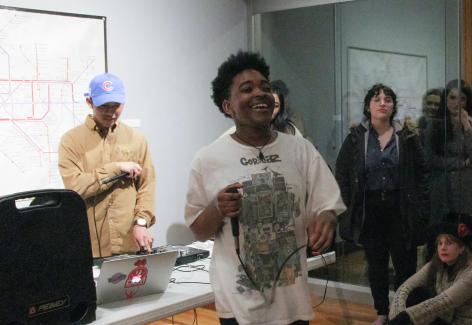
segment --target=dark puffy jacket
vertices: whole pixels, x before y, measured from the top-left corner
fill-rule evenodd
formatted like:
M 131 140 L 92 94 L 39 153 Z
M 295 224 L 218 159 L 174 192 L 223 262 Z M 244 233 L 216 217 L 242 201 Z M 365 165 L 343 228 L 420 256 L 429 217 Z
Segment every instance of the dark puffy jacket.
M 398 124 L 394 124 L 397 144 L 399 151 L 399 177 L 400 205 L 398 209 L 398 217 L 403 226 L 404 240 L 407 247 L 424 243 L 430 211 L 428 183 L 429 179 L 429 171 L 420 141 L 418 136 L 407 128 L 403 128 Z M 368 125 L 364 123 L 352 128 L 350 133 L 344 141 L 337 159 L 335 176 L 340 188 L 342 197 L 347 209 L 340 217 L 340 238 L 362 245 L 362 233 L 365 216 L 365 169 L 366 139 L 368 139 Z

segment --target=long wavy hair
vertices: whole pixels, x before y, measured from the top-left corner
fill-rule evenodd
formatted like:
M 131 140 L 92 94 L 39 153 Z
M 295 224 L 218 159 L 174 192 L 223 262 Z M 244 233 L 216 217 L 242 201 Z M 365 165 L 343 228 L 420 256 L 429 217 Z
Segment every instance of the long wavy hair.
M 453 140 L 453 128 L 450 113 L 447 107 L 447 98 L 452 89 L 459 89 L 466 97 L 467 104 L 465 108 L 470 117 L 472 114 L 472 91 L 469 85 L 464 80 L 456 79 L 449 82 L 444 90 L 444 94 L 441 98 L 441 103 L 438 112 L 438 118 L 440 119 L 440 123 L 436 123 L 434 126 L 431 141 L 431 146 L 435 153 L 441 156 L 445 155 L 445 144 Z
M 288 107 L 283 92 L 277 85 L 277 83 L 271 83 L 271 89 L 272 93 L 277 95 L 279 99 L 280 105 L 279 111 L 273 119 L 271 124 L 273 129 L 281 132 L 290 134 L 295 135 L 295 128 L 292 122 L 289 117 Z

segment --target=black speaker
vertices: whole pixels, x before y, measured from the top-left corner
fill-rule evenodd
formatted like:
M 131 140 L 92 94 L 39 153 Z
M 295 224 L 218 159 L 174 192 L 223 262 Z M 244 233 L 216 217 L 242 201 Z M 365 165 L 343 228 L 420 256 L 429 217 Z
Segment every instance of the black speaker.
M 92 271 L 92 253 L 85 205 L 82 199 L 77 193 L 67 190 L 40 190 L 15 194 L 0 198 L 0 310 L 0 324 L 5 325 L 38 324 L 86 324 L 95 320 L 96 302 L 96 294 Z

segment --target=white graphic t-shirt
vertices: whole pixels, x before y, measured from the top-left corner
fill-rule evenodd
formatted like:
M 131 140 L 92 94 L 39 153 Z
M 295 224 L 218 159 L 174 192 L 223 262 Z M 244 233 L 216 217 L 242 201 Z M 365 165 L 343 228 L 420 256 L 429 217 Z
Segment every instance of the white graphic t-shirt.
M 224 136 L 198 152 L 192 164 L 185 212 L 186 224 L 191 225 L 216 196 L 219 191 L 231 183 L 238 182 L 243 184 L 242 210 L 239 217 L 241 264 L 236 253 L 230 220 L 226 219 L 221 231 L 216 235 L 210 267 L 210 278 L 215 295 L 216 307 L 220 318 L 236 318 L 239 324 L 276 324 L 285 325 L 295 321 L 312 319 L 313 315 L 307 281 L 306 257 L 307 227 L 312 217 L 330 209 L 339 215 L 345 208 L 340 197 L 340 191 L 332 174 L 323 159 L 310 142 L 300 137 L 278 133 L 276 140 L 262 149 L 264 160 L 259 158 L 259 152 L 256 148 L 238 143 L 228 135 Z

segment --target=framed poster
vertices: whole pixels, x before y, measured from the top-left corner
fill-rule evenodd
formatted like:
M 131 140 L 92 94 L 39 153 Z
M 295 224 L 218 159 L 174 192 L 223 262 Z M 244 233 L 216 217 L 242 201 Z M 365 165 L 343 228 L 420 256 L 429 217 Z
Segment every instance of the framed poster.
M 106 56 L 106 17 L 33 10 L 0 6 L 0 167 L 4 172 L 4 179 L 0 186 L 0 195 L 43 188 L 63 188 L 57 165 L 57 149 L 62 133 L 83 122 L 90 109 L 85 103 L 84 93 L 88 91 L 88 83 L 93 76 L 107 71 Z
M 398 110 L 396 118 L 402 120 L 407 116 L 415 120 L 421 115 L 422 105 L 422 97 L 427 89 L 427 57 L 423 56 L 366 49 L 350 47 L 348 50 L 348 67 L 347 114 L 345 114 L 347 121 L 347 126 L 361 122 L 363 115 L 363 101 L 368 89 L 377 83 L 382 83 L 392 88 L 397 95 L 397 106 Z

